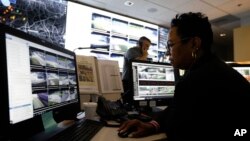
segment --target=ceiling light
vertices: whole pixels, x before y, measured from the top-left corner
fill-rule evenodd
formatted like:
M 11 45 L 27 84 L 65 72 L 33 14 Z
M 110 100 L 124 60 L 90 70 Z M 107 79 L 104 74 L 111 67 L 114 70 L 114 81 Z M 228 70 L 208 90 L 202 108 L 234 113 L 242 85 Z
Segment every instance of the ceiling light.
M 130 1 L 125 1 L 124 5 L 128 6 L 132 6 L 134 3 Z
M 147 11 L 151 13 L 153 13 L 157 12 L 157 9 L 155 8 L 149 8 Z
M 240 3 L 236 5 L 239 7 L 241 7 L 243 5 Z
M 220 33 L 220 37 L 225 37 L 227 35 L 224 33 Z

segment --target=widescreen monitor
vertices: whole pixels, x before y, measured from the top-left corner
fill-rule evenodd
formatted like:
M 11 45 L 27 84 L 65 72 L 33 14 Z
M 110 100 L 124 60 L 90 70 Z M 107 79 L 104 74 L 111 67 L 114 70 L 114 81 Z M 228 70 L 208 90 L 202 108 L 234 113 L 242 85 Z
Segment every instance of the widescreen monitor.
M 59 122 L 65 119 L 74 119 L 80 110 L 80 105 L 78 85 L 76 69 L 75 53 L 30 35 L 24 32 L 0 24 L 0 62 L 1 69 L 0 76 L 1 74 L 0 85 L 0 103 L 2 103 L 0 109 L 1 113 L 0 120 L 1 128 L 3 128 L 4 134 L 0 136 L 6 135 L 12 138 L 27 137 L 44 130 L 44 123 L 42 118 L 47 114 L 47 115 L 51 114 L 53 120 Z
M 231 67 L 237 71 L 250 83 L 250 64 L 248 63 L 249 64 L 243 63 L 228 63 Z
M 175 70 L 172 65 L 166 63 L 152 62 L 144 61 L 146 62 L 138 61 L 132 61 L 132 66 L 133 86 L 134 90 L 133 99 L 136 106 L 148 106 L 150 107 L 167 105 L 168 100 L 173 98 L 175 89 L 175 83 L 178 78 L 179 71 Z

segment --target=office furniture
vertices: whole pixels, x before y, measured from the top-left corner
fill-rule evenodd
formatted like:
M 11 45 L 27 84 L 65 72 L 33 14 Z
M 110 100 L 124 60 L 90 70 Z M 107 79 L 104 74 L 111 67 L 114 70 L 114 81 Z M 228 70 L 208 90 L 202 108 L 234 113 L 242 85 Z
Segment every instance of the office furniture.
M 158 141 L 162 140 L 163 141 L 165 139 L 166 141 L 166 135 L 165 133 L 161 133 L 152 135 L 146 137 L 138 138 L 122 138 L 117 135 L 118 131 L 116 130 L 119 128 L 109 127 L 104 127 L 90 140 L 93 141 Z

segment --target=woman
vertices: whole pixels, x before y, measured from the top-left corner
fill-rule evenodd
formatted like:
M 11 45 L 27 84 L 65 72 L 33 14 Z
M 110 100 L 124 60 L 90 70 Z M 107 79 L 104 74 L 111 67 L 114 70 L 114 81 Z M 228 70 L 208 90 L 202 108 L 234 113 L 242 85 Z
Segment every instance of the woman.
M 237 72 L 211 53 L 211 47 L 213 40 L 213 33 L 207 17 L 200 13 L 193 13 L 191 12 L 178 15 L 171 21 L 171 26 L 169 34 L 168 46 L 171 64 L 176 68 L 185 70 L 185 74 L 176 85 L 173 103 L 166 108 L 161 115 L 154 120 L 146 123 L 136 120 L 126 121 L 118 130 L 120 133 L 124 132 L 130 128 L 135 126 L 138 128 L 131 135 L 134 137 L 139 137 L 162 131 L 165 131 L 169 141 L 176 140 L 180 141 L 197 140 L 206 140 L 210 139 L 214 140 L 227 137 L 234 137 L 234 132 L 238 129 L 247 129 L 250 118 L 247 113 L 250 109 L 250 84 Z

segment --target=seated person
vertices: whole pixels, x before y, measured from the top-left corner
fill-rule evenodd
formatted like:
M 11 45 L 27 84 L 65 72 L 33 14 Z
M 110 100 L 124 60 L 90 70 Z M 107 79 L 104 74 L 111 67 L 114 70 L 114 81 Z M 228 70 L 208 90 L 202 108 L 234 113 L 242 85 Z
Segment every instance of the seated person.
M 245 129 L 250 132 L 249 124 L 250 98 L 250 86 L 249 82 L 233 69 L 217 57 L 211 53 L 211 47 L 213 40 L 213 34 L 212 29 L 207 17 L 200 13 L 194 13 L 190 12 L 188 13 L 178 14 L 171 22 L 171 26 L 169 34 L 167 50 L 169 50 L 171 63 L 175 68 L 185 70 L 184 76 L 177 82 L 173 102 L 165 109 L 163 113 L 150 122 L 143 122 L 135 119 L 124 122 L 118 130 L 120 133 L 125 132 L 132 127 L 136 128 L 131 136 L 134 137 L 141 137 L 162 131 L 166 133 L 168 141 L 193 141 L 216 140 L 229 137 L 233 140 L 237 140 L 241 138 L 234 138 L 235 129 Z

